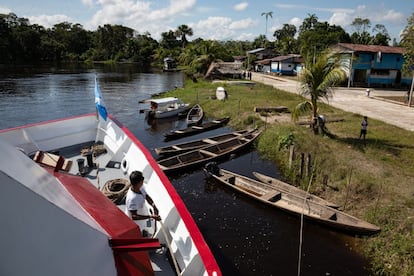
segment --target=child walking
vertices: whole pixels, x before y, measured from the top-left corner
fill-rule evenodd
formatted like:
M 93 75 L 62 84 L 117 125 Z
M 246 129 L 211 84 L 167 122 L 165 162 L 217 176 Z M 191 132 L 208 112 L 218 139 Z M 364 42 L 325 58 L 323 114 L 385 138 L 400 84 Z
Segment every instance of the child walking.
M 359 139 L 361 139 L 361 137 L 364 141 L 365 140 L 367 132 L 368 123 L 367 116 L 364 116 L 362 121 L 361 123 L 361 127 Z

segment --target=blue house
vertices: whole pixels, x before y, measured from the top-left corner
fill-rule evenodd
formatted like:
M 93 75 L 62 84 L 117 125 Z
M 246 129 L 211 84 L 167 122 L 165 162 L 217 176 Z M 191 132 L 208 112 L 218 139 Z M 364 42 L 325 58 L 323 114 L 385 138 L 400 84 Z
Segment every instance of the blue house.
M 402 73 L 402 68 L 404 61 L 405 48 L 401 47 L 397 47 L 374 45 L 366 45 L 343 43 L 339 43 L 332 48 L 339 51 L 343 55 L 343 59 L 348 60 L 350 67 L 350 74 L 348 82 L 348 86 L 368 87 L 394 87 L 392 88 L 409 87 L 411 84 L 411 78 L 403 78 Z
M 292 54 L 290 55 L 282 56 L 278 56 L 271 59 L 270 60 L 270 71 L 277 74 L 282 75 L 297 75 L 304 66 L 304 58 L 299 55 Z

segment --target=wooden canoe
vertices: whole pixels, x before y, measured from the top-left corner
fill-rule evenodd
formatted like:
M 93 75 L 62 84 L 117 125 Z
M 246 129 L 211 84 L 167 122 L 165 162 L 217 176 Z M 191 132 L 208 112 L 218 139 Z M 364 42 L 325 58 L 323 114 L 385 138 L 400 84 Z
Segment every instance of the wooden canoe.
M 219 159 L 246 148 L 251 145 L 254 140 L 261 134 L 262 130 L 255 129 L 254 131 L 246 133 L 242 135 L 211 145 L 203 147 L 202 148 L 190 151 L 157 161 L 162 170 L 166 173 L 171 173 L 186 169 L 195 167 L 200 166 L 208 162 Z
M 202 108 L 198 103 L 191 108 L 187 114 L 187 126 L 198 125 L 199 125 L 202 123 L 204 116 L 204 112 Z
M 186 128 L 181 129 L 172 131 L 164 134 L 165 138 L 165 140 L 172 140 L 197 134 L 203 132 L 215 129 L 221 127 L 225 125 L 229 122 L 230 118 L 231 117 L 226 117 L 219 119 L 210 121 L 197 126 L 190 126 Z
M 309 194 L 305 191 L 299 188 L 287 183 L 275 178 L 256 172 L 253 172 L 253 174 L 258 180 L 262 182 L 270 185 L 278 189 L 300 196 L 304 197 L 306 196 L 308 200 L 315 202 L 319 204 L 328 206 L 336 209 L 340 207 L 337 204 L 333 203 L 314 195 L 310 194 Z
M 240 136 L 250 131 L 246 129 L 244 130 L 236 131 L 205 138 L 190 141 L 172 145 L 161 147 L 155 148 L 154 150 L 157 155 L 164 156 L 170 156 L 180 154 L 192 150 L 219 143 L 219 142 L 223 141 Z
M 380 228 L 377 226 L 338 210 L 309 200 L 305 197 L 290 193 L 256 180 L 222 169 L 217 168 L 213 170 L 204 169 L 213 177 L 226 186 L 261 202 L 271 206 L 296 215 L 303 215 L 305 219 L 316 222 L 323 225 L 349 234 L 358 235 L 371 235 L 380 232 Z

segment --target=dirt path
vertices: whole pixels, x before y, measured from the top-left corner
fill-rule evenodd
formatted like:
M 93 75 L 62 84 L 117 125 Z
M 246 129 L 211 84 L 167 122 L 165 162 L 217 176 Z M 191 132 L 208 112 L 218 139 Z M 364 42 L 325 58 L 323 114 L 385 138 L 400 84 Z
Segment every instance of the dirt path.
M 407 130 L 414 131 L 414 108 L 381 99 L 377 96 L 402 96 L 407 92 L 401 91 L 397 91 L 370 89 L 370 96 L 366 97 L 366 89 L 362 88 L 336 88 L 333 97 L 326 103 L 346 111 L 368 116 L 405 129 Z M 252 73 L 252 81 L 260 82 L 291 93 L 299 94 L 298 82 L 288 79 L 266 75 L 259 73 Z

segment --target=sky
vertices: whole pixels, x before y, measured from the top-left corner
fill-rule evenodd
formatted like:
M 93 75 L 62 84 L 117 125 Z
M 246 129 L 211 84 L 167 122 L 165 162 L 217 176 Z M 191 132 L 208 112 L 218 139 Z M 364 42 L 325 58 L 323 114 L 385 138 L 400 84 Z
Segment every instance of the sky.
M 260 35 L 265 34 L 269 40 L 274 41 L 273 34 L 275 30 L 281 29 L 284 24 L 292 24 L 299 28 L 304 19 L 311 14 L 315 14 L 319 21 L 341 26 L 350 34 L 355 31 L 350 24 L 357 17 L 370 20 L 372 28 L 377 24 L 381 24 L 385 26 L 391 38 L 399 42 L 401 32 L 407 24 L 407 20 L 414 12 L 414 2 L 410 0 L 369 0 L 359 1 L 349 0 L 345 1 L 323 0 L 285 0 L 281 1 L 263 0 L 248 1 L 238 0 L 96 0 L 0 0 L 0 13 L 6 14 L 13 13 L 19 17 L 28 18 L 31 24 L 37 24 L 49 28 L 58 23 L 65 22 L 80 24 L 86 29 L 93 31 L 105 24 L 116 24 L 129 27 L 141 34 L 148 32 L 152 38 L 159 40 L 162 33 L 177 29 L 177 27 L 184 24 L 192 28 L 193 36 L 188 37 L 189 41 L 198 38 L 218 40 L 242 40 L 252 41 Z M 263 13 L 272 15 L 266 17 Z

